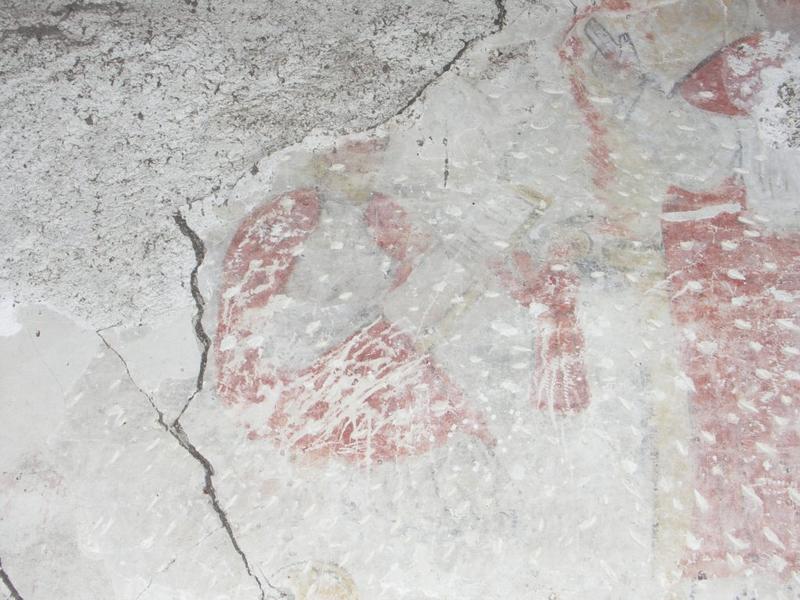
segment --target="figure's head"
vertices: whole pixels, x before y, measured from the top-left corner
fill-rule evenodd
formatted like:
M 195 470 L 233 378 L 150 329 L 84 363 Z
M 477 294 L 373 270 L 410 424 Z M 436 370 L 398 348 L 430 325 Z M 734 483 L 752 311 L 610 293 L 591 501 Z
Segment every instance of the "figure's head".
M 312 160 L 312 168 L 317 184 L 331 192 L 339 192 L 349 201 L 362 202 L 368 200 L 373 190 L 373 181 L 383 162 L 385 150 L 389 141 L 387 137 L 371 136 L 369 137 L 356 137 L 335 145 L 327 151 L 314 156 Z

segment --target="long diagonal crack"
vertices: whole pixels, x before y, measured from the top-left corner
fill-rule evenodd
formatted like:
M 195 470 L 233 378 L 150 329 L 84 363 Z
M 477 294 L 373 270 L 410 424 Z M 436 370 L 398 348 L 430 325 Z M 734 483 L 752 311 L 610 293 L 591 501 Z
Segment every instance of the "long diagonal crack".
M 192 297 L 195 303 L 196 309 L 193 321 L 195 335 L 202 349 L 199 367 L 195 384 L 195 389 L 189 397 L 172 425 L 177 425 L 179 420 L 197 394 L 202 390 L 211 342 L 203 326 L 203 319 L 205 308 L 205 301 L 199 288 L 198 277 L 199 270 L 205 258 L 206 249 L 204 243 L 196 233 L 188 224 L 179 211 L 172 216 L 181 233 L 190 240 L 195 257 L 195 264 L 190 274 L 190 288 Z
M 205 308 L 205 301 L 199 288 L 198 273 L 205 258 L 206 249 L 204 243 L 178 211 L 172 216 L 181 233 L 190 240 L 195 256 L 195 265 L 190 274 L 190 290 L 196 306 L 193 322 L 196 337 L 202 348 L 201 358 L 194 390 L 172 424 L 167 424 L 161 411 L 150 396 L 134 381 L 127 364 L 123 357 L 109 344 L 99 331 L 97 333 L 103 342 L 121 361 L 131 382 L 147 399 L 156 414 L 159 425 L 177 441 L 181 447 L 193 457 L 203 467 L 205 475 L 204 493 L 208 495 L 212 506 L 228 536 L 234 549 L 240 557 L 247 573 L 257 584 L 260 591 L 260 600 L 265 600 L 265 590 L 259 577 L 255 575 L 247 558 L 237 541 L 225 512 L 220 504 L 213 482 L 214 471 L 213 466 L 203 454 L 192 444 L 180 423 L 180 419 L 197 394 L 202 390 L 210 347 L 210 339 L 202 324 Z M 394 118 L 404 113 L 424 95 L 428 88 L 452 68 L 468 50 L 480 41 L 503 30 L 507 22 L 507 14 L 504 0 L 494 0 L 497 12 L 493 22 L 494 28 L 490 31 L 482 33 L 464 42 L 454 56 L 434 73 L 432 77 L 421 86 L 404 105 L 389 117 L 367 128 L 373 130 Z M 267 585 L 282 597 L 286 595 L 266 581 Z
M 450 71 L 469 49 L 479 42 L 494 34 L 501 32 L 507 24 L 507 11 L 505 5 L 505 0 L 494 0 L 497 11 L 492 23 L 494 27 L 477 35 L 466 41 L 462 41 L 462 45 L 452 58 L 440 68 L 436 70 L 430 78 L 422 84 L 406 103 L 388 117 L 366 128 L 365 131 L 372 131 L 403 114 L 410 108 L 424 95 L 426 91 L 446 73 Z
M 24 600 L 20 594 L 14 585 L 9 576 L 2 566 L 2 560 L 0 560 L 0 578 L 8 590 L 11 595 L 10 597 L 14 600 Z
M 241 559 L 247 573 L 256 583 L 260 593 L 259 600 L 266 600 L 265 591 L 261 581 L 255 574 L 247 557 L 241 548 L 237 540 L 225 511 L 221 505 L 213 482 L 214 472 L 213 466 L 210 462 L 196 447 L 190 440 L 177 419 L 172 424 L 168 424 L 165 420 L 163 412 L 159 409 L 152 397 L 143 388 L 139 386 L 133 378 L 127 363 L 120 353 L 112 346 L 108 342 L 101 332 L 103 330 L 97 330 L 97 334 L 108 349 L 115 354 L 122 364 L 130 381 L 147 400 L 156 414 L 159 426 L 166 432 L 197 462 L 202 466 L 204 473 L 204 486 L 203 491 L 208 497 L 210 503 L 229 539 L 235 551 Z M 4 572 L 0 572 L 0 576 L 6 581 Z M 16 599 L 20 596 L 12 596 Z
M 124 358 L 106 339 L 99 329 L 96 333 L 101 341 L 121 362 L 130 381 L 147 400 L 156 415 L 158 425 L 176 441 L 204 470 L 204 486 L 203 490 L 236 552 L 242 561 L 247 575 L 254 580 L 259 590 L 259 600 L 266 600 L 265 590 L 261 580 L 254 572 L 250 562 L 238 542 L 226 513 L 220 503 L 213 479 L 215 472 L 211 463 L 190 440 L 179 420 L 198 393 L 202 390 L 211 342 L 202 324 L 205 308 L 205 301 L 199 288 L 198 272 L 205 258 L 206 249 L 201 239 L 192 229 L 180 213 L 174 213 L 173 218 L 181 233 L 190 240 L 195 257 L 195 265 L 190 274 L 190 289 L 196 308 L 193 323 L 196 337 L 202 348 L 200 363 L 194 389 L 179 414 L 171 424 L 166 421 L 163 413 L 149 394 L 136 383 Z M 407 102 L 389 117 L 367 128 L 372 130 L 401 115 L 414 105 L 436 81 L 453 68 L 469 49 L 484 39 L 503 30 L 506 24 L 507 16 L 503 0 L 494 0 L 498 12 L 493 21 L 494 28 L 465 41 L 452 58 L 435 72 L 431 78 L 421 85 Z M 0 579 L 8 589 L 13 600 L 24 600 L 4 569 L 0 560 Z M 282 593 L 266 581 L 267 585 L 284 597 Z

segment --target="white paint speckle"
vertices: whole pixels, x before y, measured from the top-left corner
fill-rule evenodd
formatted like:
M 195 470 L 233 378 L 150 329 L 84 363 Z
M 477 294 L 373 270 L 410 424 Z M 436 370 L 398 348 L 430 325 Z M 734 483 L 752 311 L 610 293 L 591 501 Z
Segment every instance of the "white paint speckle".
M 507 337 L 511 337 L 515 336 L 519 334 L 519 330 L 515 327 L 509 324 L 502 321 L 495 320 L 491 324 L 491 328 L 502 336 Z

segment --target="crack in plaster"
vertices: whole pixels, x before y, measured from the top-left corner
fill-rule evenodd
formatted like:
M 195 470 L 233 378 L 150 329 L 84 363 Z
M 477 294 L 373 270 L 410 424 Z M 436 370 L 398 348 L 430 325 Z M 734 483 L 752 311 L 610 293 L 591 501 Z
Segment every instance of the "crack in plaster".
M 181 233 L 190 240 L 195 256 L 195 264 L 190 274 L 190 284 L 191 294 L 196 306 L 196 310 L 193 320 L 195 335 L 202 348 L 200 362 L 195 385 L 195 389 L 189 397 L 173 423 L 174 427 L 196 396 L 203 388 L 204 379 L 211 342 L 209 337 L 205 331 L 202 322 L 205 309 L 205 301 L 199 288 L 198 277 L 199 270 L 205 258 L 206 249 L 204 243 L 194 230 L 190 227 L 179 211 L 172 216 Z
M 2 566 L 2 561 L 0 558 L 0 578 L 8 589 L 10 593 L 10 597 L 14 600 L 23 600 L 23 598 L 18 591 L 11 580 L 9 576 Z
M 265 592 L 262 582 L 254 573 L 251 567 L 250 562 L 238 542 L 226 513 L 223 509 L 213 482 L 215 472 L 212 464 L 193 444 L 177 419 L 171 425 L 165 421 L 163 412 L 159 409 L 152 397 L 136 383 L 124 358 L 106 339 L 99 329 L 96 333 L 106 347 L 115 354 L 122 364 L 130 381 L 147 400 L 157 416 L 157 422 L 194 460 L 200 464 L 204 471 L 204 484 L 203 493 L 207 495 L 210 503 L 229 539 L 235 551 L 241 559 L 247 573 L 257 584 L 259 591 L 259 600 L 266 600 Z M 267 582 L 268 586 L 274 589 L 272 585 Z
M 493 0 L 498 12 L 492 22 L 495 28 L 479 34 L 468 40 L 464 41 L 461 47 L 450 60 L 434 72 L 433 76 L 424 83 L 419 88 L 405 104 L 394 113 L 385 119 L 366 128 L 365 131 L 373 131 L 378 128 L 404 113 L 410 108 L 424 95 L 428 88 L 438 81 L 445 73 L 449 72 L 468 50 L 472 48 L 475 44 L 489 37 L 502 31 L 505 27 L 507 23 L 507 11 L 505 5 L 505 0 Z

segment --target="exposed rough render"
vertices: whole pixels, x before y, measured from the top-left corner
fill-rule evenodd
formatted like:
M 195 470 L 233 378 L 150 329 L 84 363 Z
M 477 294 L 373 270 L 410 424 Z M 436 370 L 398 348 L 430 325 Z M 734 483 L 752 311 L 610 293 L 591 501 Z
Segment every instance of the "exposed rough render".
M 498 600 L 516 599 L 800 600 L 800 4 L 793 0 L 345 0 L 312 1 L 0 0 L 0 237 L 0 598 L 15 600 Z
M 6 292 L 26 302 L 44 301 L 94 326 L 156 314 L 184 299 L 180 285 L 185 247 L 174 235 L 172 216 L 182 206 L 206 201 L 225 204 L 234 185 L 263 157 L 316 131 L 336 132 L 357 131 L 390 118 L 441 71 L 465 42 L 493 29 L 496 7 L 485 0 L 362 3 L 276 2 L 266 7 L 262 2 L 107 2 L 6 0 L 0 8 L 0 99 L 2 183 L 8 197 L 19 201 L 2 203 L 4 251 L 0 260 L 0 277 Z M 61 251 L 45 255 L 47 247 Z
M 496 15 L 493 21 L 494 28 L 492 30 L 479 32 L 475 36 L 463 41 L 462 44 L 451 58 L 440 67 L 435 70 L 431 77 L 420 86 L 401 107 L 388 118 L 373 124 L 366 129 L 369 130 L 374 130 L 385 124 L 390 120 L 406 113 L 425 93 L 427 89 L 446 73 L 450 71 L 473 45 L 490 35 L 500 32 L 505 27 L 506 21 L 506 10 L 503 0 L 495 0 L 497 11 Z

